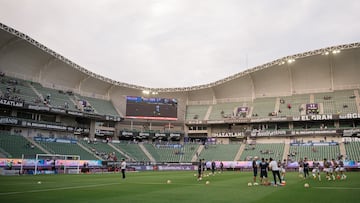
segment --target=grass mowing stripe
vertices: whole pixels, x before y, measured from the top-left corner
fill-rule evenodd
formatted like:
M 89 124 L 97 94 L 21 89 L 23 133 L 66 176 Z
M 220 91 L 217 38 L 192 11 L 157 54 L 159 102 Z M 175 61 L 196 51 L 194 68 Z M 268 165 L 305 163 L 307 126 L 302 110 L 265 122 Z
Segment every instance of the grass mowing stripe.
M 352 172 L 347 172 L 348 180 L 324 181 L 320 182 L 311 178 L 306 180 L 298 178 L 298 173 L 294 172 L 287 173 L 286 178 L 286 186 L 281 187 L 261 186 L 256 186 L 248 187 L 248 182 L 252 182 L 253 178 L 252 172 L 236 172 L 228 171 L 221 174 L 212 175 L 204 177 L 202 181 L 197 181 L 196 174 L 194 171 L 185 172 L 181 171 L 167 172 L 159 172 L 150 172 L 128 173 L 126 180 L 123 180 L 119 174 L 93 174 L 71 175 L 55 175 L 0 177 L 0 202 L 22 203 L 26 202 L 49 203 L 75 202 L 80 203 L 96 203 L 100 202 L 109 203 L 180 203 L 184 202 L 189 203 L 197 203 L 202 202 L 215 203 L 230 202 L 255 203 L 276 203 L 284 201 L 291 201 L 291 203 L 316 202 L 338 203 L 339 202 L 358 202 L 357 192 L 360 187 L 360 173 Z M 305 183 L 309 184 L 310 188 L 304 188 Z M 268 178 L 272 181 L 272 174 Z M 39 180 L 43 184 L 38 184 Z M 168 179 L 171 183 L 167 184 Z M 207 180 L 210 184 L 206 185 Z
M 360 188 L 356 188 L 342 187 L 314 187 L 312 188 L 319 189 L 325 189 L 340 190 L 360 190 Z
M 7 195 L 21 194 L 26 193 L 46 192 L 51 191 L 65 190 L 74 189 L 78 189 L 87 188 L 103 186 L 118 185 L 123 183 L 109 183 L 107 184 L 99 184 L 93 185 L 75 186 L 68 187 L 56 188 L 42 189 L 34 190 L 24 191 L 10 192 L 0 193 L 0 196 Z

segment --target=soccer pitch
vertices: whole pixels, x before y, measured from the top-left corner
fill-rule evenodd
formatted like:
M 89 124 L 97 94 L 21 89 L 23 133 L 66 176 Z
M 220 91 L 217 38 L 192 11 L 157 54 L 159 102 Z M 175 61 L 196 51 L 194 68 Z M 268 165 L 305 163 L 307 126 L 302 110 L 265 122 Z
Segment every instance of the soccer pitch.
M 335 203 L 344 202 L 357 202 L 360 191 L 360 173 L 352 172 L 348 172 L 346 180 L 327 181 L 325 178 L 320 182 L 311 178 L 306 180 L 300 179 L 296 173 L 287 173 L 286 178 L 286 186 L 254 186 L 248 187 L 247 183 L 252 181 L 252 172 L 240 172 L 228 171 L 221 174 L 217 173 L 213 176 L 205 177 L 199 182 L 194 175 L 196 171 L 188 172 L 180 171 L 178 172 L 139 172 L 127 173 L 127 178 L 123 180 L 120 173 L 67 175 L 5 176 L 0 177 L 0 202 L 9 202 L 13 203 L 17 202 L 56 203 L 70 203 L 74 202 L 78 203 L 107 202 L 156 203 L 169 202 L 173 203 L 182 202 L 190 203 L 213 202 L 239 202 L 243 203 L 252 202 L 264 202 L 268 203 L 277 202 L 306 203 L 317 202 Z M 309 183 L 310 188 L 304 188 L 304 183 Z M 273 174 L 269 173 L 270 181 Z M 167 183 L 169 179 L 172 183 Z M 209 180 L 209 184 L 205 183 Z

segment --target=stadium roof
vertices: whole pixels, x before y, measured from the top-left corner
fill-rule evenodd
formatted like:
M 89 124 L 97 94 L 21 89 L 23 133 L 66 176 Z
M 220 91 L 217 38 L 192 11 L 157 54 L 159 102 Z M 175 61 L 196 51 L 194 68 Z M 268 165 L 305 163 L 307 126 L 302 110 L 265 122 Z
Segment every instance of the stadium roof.
M 141 86 L 131 84 L 117 81 L 111 79 L 94 73 L 79 65 L 75 63 L 63 56 L 59 54 L 37 41 L 33 39 L 29 36 L 10 27 L 1 23 L 0 24 L 0 29 L 4 31 L 0 33 L 0 37 L 3 38 L 0 42 L 0 49 L 4 49 L 4 47 L 10 46 L 15 41 L 21 39 L 26 41 L 32 45 L 43 51 L 47 54 L 52 56 L 68 65 L 68 66 L 77 70 L 89 76 L 110 84 L 112 85 L 135 89 L 144 91 L 148 93 L 169 92 L 179 92 L 200 90 L 217 86 L 249 74 L 271 67 L 276 66 L 280 66 L 286 63 L 290 63 L 296 60 L 308 57 L 319 55 L 326 55 L 330 53 L 335 53 L 340 51 L 352 49 L 356 48 L 360 48 L 360 44 L 359 42 L 341 45 L 333 46 L 315 50 L 297 54 L 293 55 L 286 56 L 275 60 L 268 63 L 264 64 L 251 68 L 247 70 L 214 82 L 207 84 L 200 85 L 196 86 L 187 87 L 169 88 L 152 88 Z M 16 38 L 7 36 L 4 32 L 8 33 Z

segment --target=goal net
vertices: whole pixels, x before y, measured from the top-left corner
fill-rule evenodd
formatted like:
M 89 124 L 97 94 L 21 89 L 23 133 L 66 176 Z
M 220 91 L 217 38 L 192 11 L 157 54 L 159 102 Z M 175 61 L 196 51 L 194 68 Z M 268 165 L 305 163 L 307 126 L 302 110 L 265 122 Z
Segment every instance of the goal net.
M 80 156 L 78 155 L 72 155 L 50 154 L 36 154 L 35 168 L 34 175 L 39 174 L 62 174 L 60 173 L 68 174 L 72 174 L 76 173 L 77 174 L 79 173 L 80 163 Z

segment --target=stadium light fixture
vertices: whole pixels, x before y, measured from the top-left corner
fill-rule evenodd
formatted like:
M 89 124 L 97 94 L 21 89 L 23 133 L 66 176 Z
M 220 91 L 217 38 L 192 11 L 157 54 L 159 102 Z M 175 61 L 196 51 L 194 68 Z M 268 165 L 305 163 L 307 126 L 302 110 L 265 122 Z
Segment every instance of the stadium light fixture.
M 332 52 L 333 54 L 337 54 L 340 53 L 340 50 L 333 50 Z
M 142 91 L 143 94 L 148 94 L 146 95 L 150 94 L 150 91 L 146 90 L 145 90 Z
M 294 59 L 288 59 L 288 61 L 287 61 L 289 64 L 294 62 L 296 60 Z

